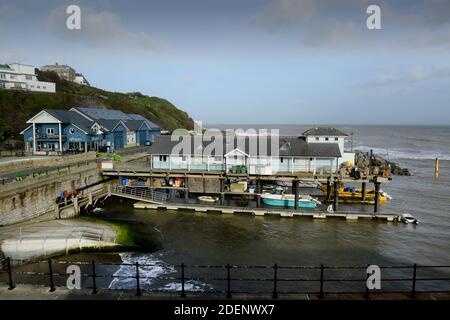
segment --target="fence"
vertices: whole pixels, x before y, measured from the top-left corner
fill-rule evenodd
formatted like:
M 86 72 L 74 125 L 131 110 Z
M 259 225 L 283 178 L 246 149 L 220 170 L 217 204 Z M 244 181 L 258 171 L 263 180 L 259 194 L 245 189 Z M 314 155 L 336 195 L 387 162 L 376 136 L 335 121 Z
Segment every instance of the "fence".
M 168 198 L 168 195 L 163 193 L 154 191 L 144 188 L 140 188 L 124 186 L 111 186 L 111 194 L 113 194 L 131 198 L 134 199 L 145 199 L 157 202 L 162 204 L 166 202 Z
M 203 281 L 207 283 L 219 282 L 223 285 L 209 290 L 202 290 L 203 294 L 222 294 L 227 298 L 232 298 L 233 294 L 271 294 L 273 299 L 279 298 L 279 294 L 318 294 L 319 298 L 323 298 L 325 293 L 358 293 L 365 292 L 367 298 L 372 291 L 368 289 L 366 283 L 369 276 L 366 272 L 367 266 L 309 266 L 283 266 L 275 264 L 272 266 L 228 265 L 189 265 L 182 263 L 178 265 L 172 265 L 174 276 L 149 276 L 142 272 L 143 268 L 160 268 L 162 264 L 118 263 L 78 262 L 49 260 L 36 262 L 44 265 L 41 270 L 35 272 L 15 270 L 12 265 L 13 260 L 6 258 L 3 262 L 4 268 L 3 277 L 10 290 L 14 289 L 18 283 L 15 278 L 19 276 L 25 276 L 29 283 L 35 283 L 31 278 L 36 277 L 47 278 L 39 283 L 47 285 L 51 291 L 56 290 L 57 278 L 63 278 L 65 284 L 68 274 L 60 271 L 55 272 L 54 268 L 60 266 L 78 265 L 82 271 L 81 276 L 84 282 L 90 283 L 83 289 L 91 289 L 93 294 L 97 294 L 99 287 L 97 282 L 101 279 L 119 279 L 126 280 L 132 285 L 125 289 L 133 289 L 136 295 L 140 296 L 142 291 L 179 293 L 180 297 L 185 297 L 190 293 L 199 292 L 194 288 L 186 288 L 191 281 Z M 384 292 L 394 292 L 409 293 L 413 298 L 417 293 L 434 292 L 450 292 L 450 277 L 441 275 L 443 269 L 450 269 L 450 266 L 426 266 L 414 264 L 410 266 L 380 266 L 380 270 L 400 270 L 407 271 L 408 277 L 401 276 L 382 278 L 381 282 L 403 283 L 403 287 L 396 291 L 384 291 L 376 290 L 377 293 Z M 157 280 L 176 281 L 177 287 L 172 287 L 166 290 L 152 288 L 142 289 L 146 282 L 153 282 Z M 243 282 L 264 283 L 270 285 L 266 290 L 258 291 L 238 290 L 236 285 Z M 99 272 L 101 266 L 127 267 L 130 274 L 122 275 Z M 287 277 L 279 274 L 284 270 L 289 270 L 296 274 L 303 271 L 315 272 L 318 276 L 302 277 Z M 342 290 L 340 286 L 347 282 L 362 283 L 361 290 L 351 291 Z M 418 289 L 418 284 L 432 281 L 441 283 L 438 289 Z M 206 270 L 213 270 L 212 277 L 194 276 L 194 271 L 203 271 Z M 268 271 L 270 275 L 266 277 L 248 277 L 258 270 Z M 432 270 L 439 273 L 438 277 L 419 276 L 419 272 L 427 271 Z M 295 290 L 284 291 L 279 287 L 284 283 L 294 283 Z M 330 283 L 338 283 L 338 288 L 330 291 L 326 289 Z M 349 272 L 356 273 L 357 277 L 338 275 Z M 313 283 L 312 287 L 307 290 L 303 283 Z M 244 275 L 238 276 L 239 271 L 245 271 Z

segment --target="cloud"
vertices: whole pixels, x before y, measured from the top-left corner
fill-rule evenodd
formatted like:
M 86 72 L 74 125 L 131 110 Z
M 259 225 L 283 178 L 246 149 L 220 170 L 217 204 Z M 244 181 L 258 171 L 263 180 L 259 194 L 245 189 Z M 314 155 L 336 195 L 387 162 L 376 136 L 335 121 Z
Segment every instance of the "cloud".
M 379 0 L 375 2 L 366 0 L 272 0 L 249 19 L 249 25 L 271 32 L 291 32 L 297 36 L 301 45 L 317 48 L 324 47 L 338 48 L 379 47 L 407 50 L 415 47 L 428 48 L 440 47 L 449 48 L 450 38 L 450 14 L 450 0 L 417 0 L 403 1 Z M 370 4 L 378 4 L 381 10 L 382 31 L 370 31 L 366 28 L 367 8 Z
M 97 12 L 83 6 L 81 12 L 81 30 L 69 30 L 66 26 L 66 20 L 68 16 L 66 13 L 66 6 L 53 9 L 47 17 L 47 26 L 48 30 L 57 36 L 69 41 L 73 41 L 95 47 L 114 46 L 118 45 L 123 46 L 130 46 L 146 50 L 154 50 L 160 47 L 153 38 L 147 33 L 143 32 L 135 32 L 127 30 L 120 18 L 116 13 L 105 11 L 99 11 Z
M 368 83 L 371 86 L 385 86 L 395 84 L 408 84 L 431 79 L 442 78 L 450 78 L 450 65 L 440 65 L 438 66 L 415 66 L 404 70 L 398 73 L 387 73 L 381 74 L 370 80 Z

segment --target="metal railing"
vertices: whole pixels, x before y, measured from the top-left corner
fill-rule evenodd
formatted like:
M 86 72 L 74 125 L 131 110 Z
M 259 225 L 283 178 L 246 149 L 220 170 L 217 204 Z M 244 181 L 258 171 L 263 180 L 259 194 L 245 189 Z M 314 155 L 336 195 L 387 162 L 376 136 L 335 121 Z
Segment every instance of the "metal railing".
M 135 290 L 137 296 L 141 295 L 142 291 L 155 292 L 177 293 L 182 297 L 186 297 L 188 293 L 198 293 L 198 290 L 185 288 L 191 281 L 218 282 L 222 283 L 222 289 L 202 290 L 203 294 L 222 294 L 231 299 L 233 294 L 271 294 L 273 299 L 279 298 L 279 294 L 317 294 L 319 298 L 323 298 L 326 293 L 364 294 L 367 299 L 371 293 L 406 293 L 413 297 L 418 293 L 427 293 L 450 292 L 450 277 L 441 275 L 443 269 L 450 270 L 450 265 L 430 265 L 380 266 L 380 270 L 390 270 L 403 271 L 407 276 L 397 275 L 380 279 L 384 283 L 402 283 L 401 290 L 370 290 L 366 284 L 369 276 L 366 272 L 367 266 L 313 266 L 249 265 L 188 265 L 183 263 L 172 266 L 174 275 L 170 276 L 149 276 L 142 272 L 142 268 L 159 268 L 168 266 L 160 263 L 143 264 L 139 263 L 112 263 L 61 261 L 52 260 L 34 261 L 35 264 L 44 264 L 44 271 L 34 272 L 17 270 L 12 264 L 13 261 L 21 261 L 8 258 L 2 261 L 4 271 L 0 271 L 0 279 L 9 286 L 9 290 L 13 290 L 19 283 L 16 279 L 20 276 L 30 279 L 29 283 L 25 281 L 20 284 L 36 284 L 30 277 L 47 277 L 40 284 L 48 285 L 51 291 L 56 290 L 55 280 L 62 277 L 59 282 L 64 283 L 69 275 L 60 271 L 55 273 L 54 269 L 60 266 L 76 265 L 80 267 L 82 280 L 85 285 L 82 289 L 92 289 L 92 294 L 96 294 L 99 288 L 98 279 L 119 279 L 128 280 L 132 279 L 134 284 L 125 290 Z M 166 281 L 177 281 L 178 288 L 166 290 L 156 289 L 142 289 L 143 285 L 157 280 Z M 244 291 L 235 289 L 236 284 L 249 282 L 269 284 L 265 291 Z M 132 272 L 127 275 L 110 274 L 99 271 L 99 266 L 107 266 L 128 267 Z M 334 290 L 325 290 L 330 283 L 336 283 L 341 286 L 346 283 L 361 283 L 360 290 L 349 291 L 339 287 Z M 441 283 L 438 289 L 422 290 L 417 285 L 428 282 L 437 282 Z M 314 273 L 308 276 L 293 276 L 286 277 L 280 273 L 287 270 L 296 275 L 302 272 Z M 295 290 L 284 291 L 279 288 L 283 283 L 295 283 Z M 203 275 L 195 276 L 194 271 L 204 271 L 212 269 L 213 275 L 209 277 Z M 440 273 L 436 276 L 419 276 L 419 271 L 431 271 Z M 264 277 L 248 277 L 252 274 L 260 271 L 270 272 Z M 314 283 L 312 287 L 306 290 L 305 283 Z M 246 272 L 239 277 L 238 272 Z M 355 276 L 348 276 L 349 271 Z
M 154 201 L 163 204 L 168 200 L 168 195 L 164 193 L 158 192 L 145 188 L 136 187 L 122 186 L 111 186 L 111 193 L 116 195 L 137 198 Z

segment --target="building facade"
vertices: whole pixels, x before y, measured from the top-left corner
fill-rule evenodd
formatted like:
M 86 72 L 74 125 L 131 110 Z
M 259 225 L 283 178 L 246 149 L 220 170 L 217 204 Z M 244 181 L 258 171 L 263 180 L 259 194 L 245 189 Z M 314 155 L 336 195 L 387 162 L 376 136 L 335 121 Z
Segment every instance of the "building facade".
M 21 90 L 28 91 L 45 92 L 54 93 L 56 90 L 55 83 L 48 82 L 38 81 L 37 76 L 35 72 L 35 67 L 16 63 L 11 64 L 6 64 L 0 65 L 0 89 L 4 89 Z
M 75 69 L 67 65 L 61 65 L 57 63 L 53 64 L 55 65 L 46 65 L 41 67 L 40 70 L 43 71 L 48 71 L 55 72 L 59 77 L 59 78 L 63 79 L 67 81 L 73 82 L 75 81 L 76 73 Z
M 86 78 L 85 78 L 83 74 L 79 73 L 76 73 L 75 76 L 74 82 L 79 84 L 82 85 L 86 86 L 90 86 L 90 84 Z
M 139 115 L 125 113 L 115 110 L 91 108 L 73 108 L 69 110 L 49 109 L 43 110 L 27 121 L 28 127 L 21 132 L 24 136 L 25 150 L 35 155 L 60 155 L 68 152 L 72 153 L 93 151 L 112 152 L 118 149 L 141 145 L 151 145 L 156 136 L 160 135 L 161 128 L 147 119 Z
M 176 171 L 213 171 L 250 174 L 254 175 L 299 174 L 305 173 L 314 174 L 329 174 L 336 173 L 344 159 L 339 140 L 323 141 L 312 138 L 307 135 L 293 137 L 289 136 L 262 139 L 257 142 L 250 137 L 234 137 L 223 142 L 223 145 L 211 143 L 212 139 L 204 140 L 193 135 L 184 137 L 186 142 L 174 141 L 168 136 L 157 137 L 150 150 L 151 156 L 151 170 Z M 336 136 L 345 139 L 345 134 Z

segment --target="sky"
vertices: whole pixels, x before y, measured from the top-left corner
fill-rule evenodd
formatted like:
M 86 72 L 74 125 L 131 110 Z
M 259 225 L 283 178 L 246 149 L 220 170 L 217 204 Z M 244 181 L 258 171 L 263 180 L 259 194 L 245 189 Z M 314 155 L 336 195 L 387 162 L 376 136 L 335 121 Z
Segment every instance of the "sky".
M 363 124 L 450 125 L 450 0 L 186 0 L 128 0 L 50 1 L 0 0 L 0 63 L 18 62 L 38 66 L 55 63 L 68 64 L 85 75 L 92 85 L 104 89 L 122 92 L 138 92 L 167 99 L 196 119 L 208 124 Z M 74 3 L 81 8 L 81 30 L 68 30 L 66 8 Z M 369 5 L 378 5 L 381 10 L 381 30 L 368 30 L 366 22 L 370 15 L 366 11 Z

